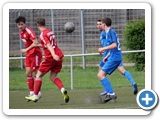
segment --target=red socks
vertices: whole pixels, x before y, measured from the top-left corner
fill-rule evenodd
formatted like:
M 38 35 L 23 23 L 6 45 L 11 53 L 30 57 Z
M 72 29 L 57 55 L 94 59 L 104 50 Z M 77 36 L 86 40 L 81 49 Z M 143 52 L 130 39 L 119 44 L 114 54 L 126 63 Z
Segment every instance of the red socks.
M 34 78 L 32 77 L 27 77 L 27 79 L 28 87 L 30 91 L 34 91 Z
M 41 78 L 36 78 L 35 82 L 34 93 L 36 95 L 38 95 L 39 91 L 41 90 L 42 80 Z
M 39 91 L 41 90 L 42 80 L 41 78 L 36 78 L 35 83 L 34 90 L 34 94 L 37 95 L 38 95 Z M 52 80 L 52 81 L 61 91 L 61 87 L 62 89 L 64 87 L 62 81 L 58 78 L 57 77 Z
M 60 90 L 62 90 L 60 89 L 64 87 L 62 81 L 58 78 L 57 77 L 52 80 L 52 81 Z

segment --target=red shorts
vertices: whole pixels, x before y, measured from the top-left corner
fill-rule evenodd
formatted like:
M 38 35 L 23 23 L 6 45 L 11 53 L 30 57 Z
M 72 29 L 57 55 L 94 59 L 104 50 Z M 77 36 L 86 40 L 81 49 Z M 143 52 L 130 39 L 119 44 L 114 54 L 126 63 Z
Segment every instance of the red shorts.
M 26 56 L 25 63 L 25 67 L 30 67 L 30 68 L 32 72 L 38 69 L 40 65 L 42 57 L 41 53 L 40 55 L 30 56 Z
M 51 70 L 51 71 L 56 73 L 60 72 L 60 71 L 62 67 L 62 57 L 60 61 L 57 61 L 53 59 L 48 59 L 41 62 L 39 69 L 39 71 L 43 73 L 44 74 L 45 74 Z

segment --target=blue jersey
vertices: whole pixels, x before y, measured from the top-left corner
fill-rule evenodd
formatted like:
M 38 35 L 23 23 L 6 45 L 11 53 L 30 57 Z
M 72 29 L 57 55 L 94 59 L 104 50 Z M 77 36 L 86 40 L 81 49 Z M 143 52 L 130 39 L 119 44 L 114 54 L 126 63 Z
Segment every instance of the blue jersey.
M 107 45 L 106 34 L 104 30 L 102 30 L 100 35 L 100 39 L 101 45 L 102 47 L 106 47 Z M 106 50 L 103 55 L 104 58 L 108 53 L 110 51 Z
M 104 47 L 107 45 L 106 38 L 106 34 L 104 30 L 102 30 L 100 34 L 100 38 L 101 46 Z
M 107 33 L 106 31 L 106 35 L 107 45 L 105 46 L 108 46 L 112 44 L 114 41 L 117 45 L 117 47 L 113 49 L 109 50 L 110 54 L 110 58 L 109 56 L 108 60 L 117 61 L 121 61 L 122 59 L 122 55 L 120 46 L 119 39 L 117 36 L 116 32 L 115 32 L 111 27 Z

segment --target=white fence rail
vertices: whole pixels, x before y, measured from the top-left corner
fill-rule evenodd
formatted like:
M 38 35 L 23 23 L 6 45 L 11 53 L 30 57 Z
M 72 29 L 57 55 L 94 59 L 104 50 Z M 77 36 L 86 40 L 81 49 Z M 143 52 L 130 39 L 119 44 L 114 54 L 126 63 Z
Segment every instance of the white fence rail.
M 73 74 L 73 66 L 74 60 L 73 62 L 73 57 L 81 57 L 86 56 L 99 55 L 99 53 L 89 53 L 85 54 L 78 54 L 68 55 L 64 55 L 64 57 L 70 57 L 70 68 L 71 74 L 70 72 L 71 82 L 71 88 L 72 90 L 74 85 Z M 131 51 L 122 51 L 123 54 L 130 53 L 144 52 L 146 51 L 144 50 L 133 50 Z M 9 57 L 9 60 L 21 59 L 21 60 L 26 58 L 24 57 Z

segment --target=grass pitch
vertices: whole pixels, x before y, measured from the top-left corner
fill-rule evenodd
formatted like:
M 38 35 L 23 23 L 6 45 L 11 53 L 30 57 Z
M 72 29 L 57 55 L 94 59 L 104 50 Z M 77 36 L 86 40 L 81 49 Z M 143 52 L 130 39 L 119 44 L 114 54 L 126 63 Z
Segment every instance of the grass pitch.
M 127 79 L 116 70 L 112 75 L 108 76 L 114 90 L 117 95 L 117 102 L 113 104 L 113 101 L 109 101 L 108 103 L 102 104 L 101 105 L 99 95 L 103 90 L 103 89 L 98 79 L 97 80 L 97 75 L 98 67 L 88 67 L 84 70 L 83 68 L 79 67 L 74 67 L 74 88 L 72 91 L 70 88 L 70 67 L 64 67 L 58 76 L 58 77 L 62 79 L 64 85 L 67 90 L 70 97 L 70 99 L 69 103 L 64 103 L 63 97 L 60 91 L 49 79 L 49 74 L 46 74 L 43 78 L 42 91 L 41 89 L 42 94 L 42 98 L 36 103 L 32 102 L 26 102 L 25 97 L 29 94 L 28 89 L 26 81 L 25 72 L 25 70 L 15 69 L 10 69 L 9 74 L 9 109 L 137 109 L 141 108 L 137 105 L 136 99 L 136 95 L 133 95 L 131 85 Z M 129 71 L 136 82 L 137 82 L 139 91 L 145 88 L 145 72 L 143 71 L 139 72 L 135 71 L 133 67 L 125 67 L 125 69 Z M 102 99 L 105 97 L 101 97 Z
M 102 92 L 103 89 L 84 89 L 72 90 L 68 90 L 68 95 L 69 93 L 70 100 L 68 103 L 64 103 L 63 96 L 62 96 L 60 91 L 59 90 L 43 91 L 42 92 L 42 97 L 39 101 L 35 103 L 30 101 L 31 102 L 26 102 L 25 98 L 24 97 L 29 93 L 26 91 L 10 91 L 9 102 L 9 108 L 12 109 L 136 109 L 141 108 L 137 105 L 136 100 L 136 95 L 133 95 L 132 92 L 132 88 L 130 87 L 124 87 L 122 88 L 116 88 L 115 91 L 117 95 L 116 103 L 115 104 L 112 100 L 107 103 L 100 103 L 99 93 Z M 105 96 L 100 97 L 103 99 Z M 138 88 L 141 89 L 142 89 L 142 87 Z

